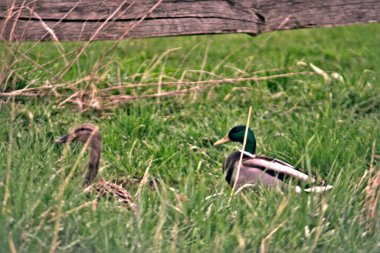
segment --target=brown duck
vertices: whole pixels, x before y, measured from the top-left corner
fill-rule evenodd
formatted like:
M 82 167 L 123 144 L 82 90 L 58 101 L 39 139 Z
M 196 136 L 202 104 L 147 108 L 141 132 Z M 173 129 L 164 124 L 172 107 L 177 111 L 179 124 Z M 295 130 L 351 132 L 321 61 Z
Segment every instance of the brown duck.
M 122 187 L 114 183 L 107 181 L 100 177 L 95 181 L 98 173 L 102 147 L 102 141 L 100 133 L 98 127 L 92 124 L 87 123 L 76 127 L 68 134 L 62 137 L 60 137 L 54 141 L 58 144 L 62 144 L 66 143 L 70 144 L 75 141 L 80 141 L 87 144 L 90 153 L 89 158 L 88 169 L 84 184 L 83 185 L 86 191 L 94 192 L 100 195 L 104 195 L 111 196 L 115 198 L 120 202 L 124 203 L 128 207 L 134 212 L 136 212 L 136 205 L 133 200 L 129 192 Z

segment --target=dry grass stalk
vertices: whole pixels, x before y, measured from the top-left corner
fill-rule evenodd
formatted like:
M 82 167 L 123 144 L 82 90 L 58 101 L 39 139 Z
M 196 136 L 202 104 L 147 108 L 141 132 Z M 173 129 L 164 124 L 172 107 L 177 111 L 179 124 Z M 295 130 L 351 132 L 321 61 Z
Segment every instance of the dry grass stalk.
M 12 161 L 13 140 L 14 136 L 14 130 L 15 110 L 15 98 L 13 95 L 11 98 L 11 113 L 9 135 L 8 149 L 7 162 L 7 166 L 6 177 L 4 195 L 2 212 L 5 216 L 7 212 L 7 204 L 9 199 L 11 195 L 10 190 L 11 175 Z
M 116 15 L 118 13 L 119 13 L 122 8 L 127 2 L 129 0 L 124 0 L 115 10 L 112 14 L 107 17 L 107 18 L 98 28 L 93 34 L 88 41 L 86 41 L 76 54 L 74 58 L 67 64 L 65 66 L 62 70 L 60 74 L 60 79 L 64 76 L 73 64 L 78 61 L 79 57 L 83 54 L 86 49 L 96 38 L 99 33 L 106 25 L 110 23 L 109 21 L 113 19 Z M 134 2 L 130 4 L 132 5 L 131 6 L 135 3 Z
M 231 201 L 235 191 L 236 190 L 236 186 L 239 179 L 240 171 L 242 163 L 243 156 L 243 152 L 241 152 L 236 175 L 236 179 L 235 179 L 228 202 L 228 204 L 229 206 Z M 249 125 L 251 117 L 252 107 L 253 106 L 250 106 L 248 112 L 247 120 L 246 123 L 246 127 L 244 135 L 244 139 L 243 143 L 242 150 L 246 150 L 245 149 L 248 133 Z
M 154 236 L 154 242 L 153 249 L 154 247 L 154 252 L 160 252 L 161 250 L 161 245 L 163 238 L 162 231 L 166 218 L 167 214 L 166 207 L 167 204 L 165 200 L 167 199 L 167 195 L 166 191 L 164 191 L 162 192 L 164 196 L 160 196 L 161 202 L 161 203 L 158 215 L 158 222 Z M 157 189 L 156 189 L 157 191 L 159 190 Z
M 142 73 L 142 76 L 141 81 L 143 82 L 148 79 L 149 75 L 150 77 L 152 72 L 158 65 L 162 64 L 165 65 L 167 60 L 168 55 L 173 52 L 177 51 L 181 49 L 179 46 L 178 48 L 174 48 L 170 49 L 167 50 L 156 59 L 157 58 L 153 58 L 150 63 L 150 67 Z M 160 83 L 160 81 L 155 85 L 153 86 L 158 86 Z M 163 72 L 161 69 L 161 73 Z
M 286 220 L 269 232 L 267 236 L 263 239 L 262 240 L 260 246 L 260 253 L 264 253 L 269 251 L 270 242 L 272 237 L 278 230 L 280 228 L 285 224 Z M 272 224 L 276 224 L 282 214 L 287 206 L 289 202 L 289 200 L 285 195 L 283 200 L 278 207 L 276 214 L 273 220 L 272 219 Z
M 239 226 L 235 226 L 234 229 L 234 233 L 238 242 L 238 246 L 240 251 L 243 252 L 245 252 L 246 244 L 244 237 L 241 233 L 239 228 L 237 227 Z
M 249 208 L 253 210 L 254 208 L 254 207 L 249 199 L 246 194 L 243 193 L 243 191 L 239 191 L 239 190 L 234 194 L 240 194 L 240 196 L 247 205 Z M 241 189 L 244 187 L 240 188 Z
M 185 55 L 183 57 L 180 64 L 178 65 L 177 69 L 174 74 L 175 77 L 181 69 L 182 70 L 184 68 L 183 66 L 189 59 L 192 54 L 193 52 L 194 54 L 195 49 L 196 49 L 202 45 L 203 45 L 203 41 L 199 41 L 201 42 L 196 43 L 191 49 L 187 51 Z M 185 69 L 184 71 L 186 71 Z
M 73 213 L 78 211 L 82 209 L 87 207 L 95 205 L 94 204 L 94 202 L 97 202 L 97 199 L 96 199 L 89 201 L 74 208 L 67 211 L 60 216 L 62 217 L 66 217 Z M 54 221 L 58 218 L 56 217 L 54 217 L 50 219 L 47 222 L 49 223 Z
M 321 210 L 320 219 L 318 225 L 316 229 L 316 233 L 313 244 L 310 250 L 310 252 L 314 252 L 315 249 L 317 245 L 320 235 L 322 231 L 323 222 L 325 218 L 324 219 L 327 209 L 328 209 L 328 205 L 324 199 L 322 199 L 321 203 L 321 207 L 320 212 Z
M 39 21 L 41 24 L 41 25 L 53 39 L 54 43 L 55 41 L 54 45 L 57 45 L 58 50 L 60 51 L 61 55 L 64 55 L 64 49 L 58 38 L 55 33 L 53 29 L 49 27 L 37 13 L 31 8 L 27 6 L 26 5 L 26 9 L 32 13 Z M 63 57 L 64 60 L 67 65 L 68 63 L 66 57 Z
M 179 90 L 180 91 L 171 91 L 158 93 L 143 95 L 138 95 L 128 96 L 130 95 L 122 96 L 113 96 L 108 98 L 109 102 L 110 100 L 109 107 L 114 107 L 124 102 L 140 99 L 163 97 L 170 97 L 174 96 L 185 95 L 191 92 L 198 91 L 205 88 L 211 87 L 213 85 L 209 85 L 205 86 L 196 86 L 191 88 Z M 104 105 L 107 106 L 107 104 Z
M 178 81 L 168 82 L 162 82 L 160 86 L 176 86 L 180 84 L 184 86 L 201 85 L 207 85 L 209 84 L 218 85 L 226 83 L 230 83 L 234 84 L 243 82 L 252 81 L 259 81 L 268 80 L 285 77 L 289 77 L 299 75 L 314 75 L 314 72 L 288 72 L 290 73 L 285 73 L 272 75 L 268 76 L 257 76 L 245 77 L 229 78 L 213 79 L 209 80 L 191 81 L 184 81 L 180 83 Z M 113 90 L 119 88 L 138 88 L 156 86 L 160 83 L 138 83 L 136 84 L 126 84 L 121 87 L 117 87 L 115 86 L 103 89 L 102 91 L 108 91 Z
M 273 235 L 284 225 L 286 221 L 284 221 L 275 228 L 269 233 L 268 234 L 261 242 L 260 247 L 260 253 L 264 253 L 269 252 L 269 247 L 270 241 Z
M 9 252 L 14 253 L 16 253 L 17 252 L 15 244 L 11 233 L 9 233 L 8 238 Z
M 98 72 L 104 61 L 114 49 L 115 47 L 119 45 L 121 41 L 125 39 L 125 38 L 130 32 L 131 31 L 143 22 L 148 16 L 150 14 L 164 1 L 162 0 L 158 0 L 157 2 L 153 4 L 151 8 L 139 19 L 134 23 L 127 29 L 126 30 L 112 46 L 103 56 L 98 62 L 94 69 L 92 73 L 94 74 Z M 128 10 L 137 1 L 134 1 L 128 5 L 128 7 L 123 10 L 124 12 Z M 121 7 L 128 1 L 124 1 L 122 5 L 119 6 Z
M 63 15 L 54 25 L 54 26 L 49 29 L 52 29 L 54 32 L 54 29 L 72 13 L 77 7 L 80 3 L 82 1 L 78 1 L 75 3 L 73 3 L 73 5 L 70 10 Z M 50 34 L 48 29 L 47 32 L 29 48 L 28 49 L 25 53 L 28 53 L 40 43 L 44 38 L 46 36 Z M 67 64 L 66 56 L 70 54 L 70 53 L 68 54 L 63 54 L 59 57 L 56 59 L 60 59 L 63 58 Z
M 365 198 L 362 211 L 363 215 L 362 222 L 364 221 L 366 225 L 367 230 L 372 230 L 376 226 L 375 222 L 379 214 L 378 205 L 379 196 L 380 176 L 380 170 L 375 171 L 375 166 L 374 161 L 376 157 L 374 153 L 375 147 L 375 143 L 374 141 L 372 149 L 370 167 L 368 174 L 368 181 L 367 185 L 365 189 Z
M 53 207 L 49 207 L 48 209 L 40 214 L 40 220 L 37 226 L 32 229 L 29 233 L 25 233 L 25 238 L 29 238 L 31 236 L 36 235 L 43 229 L 46 224 L 46 222 L 45 222 L 47 218 L 53 209 Z M 19 248 L 20 253 L 21 252 L 26 252 L 26 250 L 25 249 L 28 244 L 29 240 L 24 240 Z
M 202 79 L 204 71 L 207 61 L 208 57 L 208 53 L 210 45 L 210 40 L 209 40 L 206 47 L 204 55 L 202 61 L 201 67 L 200 74 L 198 78 L 198 81 L 202 81 Z M 197 93 L 193 93 L 193 97 L 192 100 L 195 101 L 197 97 Z
M 149 175 L 149 171 L 152 164 L 153 158 L 153 156 L 152 156 L 149 161 L 149 163 L 144 173 L 143 177 L 140 182 L 138 188 L 137 193 L 136 191 L 135 197 L 136 197 L 140 196 L 142 188 L 148 181 Z
M 172 238 L 171 240 L 169 252 L 172 253 L 178 252 L 177 251 L 177 240 L 179 231 L 177 223 L 175 223 L 173 227 L 172 234 Z

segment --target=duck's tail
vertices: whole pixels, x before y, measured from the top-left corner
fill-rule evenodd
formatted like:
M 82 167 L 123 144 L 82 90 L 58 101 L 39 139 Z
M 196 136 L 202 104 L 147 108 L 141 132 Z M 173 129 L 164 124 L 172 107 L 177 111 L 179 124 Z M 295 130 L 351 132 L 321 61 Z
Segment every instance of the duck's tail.
M 331 185 L 325 185 L 323 186 L 314 186 L 307 188 L 302 189 L 300 186 L 296 186 L 296 188 L 295 189 L 297 193 L 308 192 L 308 193 L 312 192 L 317 193 L 328 191 L 332 189 L 334 187 Z

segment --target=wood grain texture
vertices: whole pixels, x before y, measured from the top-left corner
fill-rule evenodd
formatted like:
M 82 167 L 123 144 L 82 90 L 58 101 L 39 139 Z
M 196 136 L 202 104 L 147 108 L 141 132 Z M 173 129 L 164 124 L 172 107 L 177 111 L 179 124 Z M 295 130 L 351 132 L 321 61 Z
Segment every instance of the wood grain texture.
M 201 34 L 234 33 L 246 33 L 254 35 L 280 29 L 289 29 L 343 25 L 358 23 L 380 22 L 380 1 L 361 1 L 345 0 L 317 1 L 271 0 L 267 1 L 261 0 L 164 0 L 157 5 L 158 0 L 117 0 L 113 1 L 87 0 L 0 0 L 0 40 L 56 40 L 65 41 L 90 40 L 113 40 L 126 37 L 150 37 Z

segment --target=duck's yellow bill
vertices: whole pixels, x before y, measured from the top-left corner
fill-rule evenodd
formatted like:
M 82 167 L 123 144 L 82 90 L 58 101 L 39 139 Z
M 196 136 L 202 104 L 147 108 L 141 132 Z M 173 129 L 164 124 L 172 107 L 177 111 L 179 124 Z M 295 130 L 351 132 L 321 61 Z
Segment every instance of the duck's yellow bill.
M 213 144 L 213 146 L 217 146 L 231 141 L 229 137 L 227 136 L 226 136 L 221 139 L 217 141 Z

